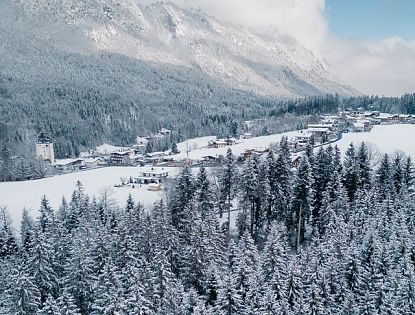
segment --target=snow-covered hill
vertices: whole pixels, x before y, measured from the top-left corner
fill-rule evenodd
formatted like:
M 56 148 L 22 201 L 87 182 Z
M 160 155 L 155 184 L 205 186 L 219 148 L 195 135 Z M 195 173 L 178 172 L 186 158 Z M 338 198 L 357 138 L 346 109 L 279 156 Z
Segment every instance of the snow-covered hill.
M 195 9 L 181 8 L 169 3 L 158 3 L 142 7 L 133 0 L 5 0 L 2 6 L 0 29 L 2 37 L 6 39 L 5 45 L 0 45 L 0 55 L 6 56 L 3 60 L 9 71 L 23 71 L 22 66 L 31 66 L 41 76 L 49 77 L 45 69 L 53 69 L 56 60 L 39 63 L 39 57 L 53 53 L 53 59 L 66 58 L 66 54 L 96 55 L 103 52 L 123 56 L 163 68 L 188 69 L 179 76 L 189 84 L 198 84 L 185 72 L 191 68 L 193 77 L 198 72 L 217 82 L 222 83 L 231 88 L 263 96 L 274 96 L 288 98 L 329 93 L 338 93 L 342 95 L 356 94 L 355 90 L 339 82 L 325 63 L 293 39 L 280 37 L 271 39 L 254 33 L 244 28 L 224 23 Z M 168 82 L 146 82 L 146 89 L 158 89 Z M 138 77 L 146 74 L 138 72 L 133 74 Z M 15 68 L 10 63 L 16 59 Z M 90 66 L 97 68 L 99 64 Z

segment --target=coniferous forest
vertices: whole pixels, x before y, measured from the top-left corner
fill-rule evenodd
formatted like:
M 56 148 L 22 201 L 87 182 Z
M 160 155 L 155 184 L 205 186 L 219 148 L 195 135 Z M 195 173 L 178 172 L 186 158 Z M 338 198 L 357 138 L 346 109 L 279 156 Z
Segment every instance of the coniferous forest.
M 292 168 L 286 140 L 282 139 L 278 151 L 271 151 L 265 159 L 253 155 L 240 166 L 230 150 L 219 169 L 197 169 L 183 168 L 164 198 L 150 209 L 145 209 L 130 197 L 124 206 L 114 204 L 108 195 L 90 199 L 79 182 L 70 200 L 64 200 L 56 212 L 51 208 L 46 197 L 41 201 L 39 218 L 32 218 L 26 211 L 22 217 L 20 233 L 16 236 L 4 210 L 0 219 L 0 314 L 57 314 L 85 314 L 244 314 L 415 314 L 415 232 L 414 174 L 411 159 L 403 154 L 376 156 L 366 144 L 349 147 L 343 156 L 336 147 L 322 148 L 314 152 L 310 146 L 296 168 Z M 229 230 L 228 217 L 233 222 Z

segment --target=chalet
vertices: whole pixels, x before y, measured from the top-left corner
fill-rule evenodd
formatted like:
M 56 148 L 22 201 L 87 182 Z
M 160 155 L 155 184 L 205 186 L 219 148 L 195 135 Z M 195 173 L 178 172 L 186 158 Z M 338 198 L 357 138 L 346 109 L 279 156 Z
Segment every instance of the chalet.
M 103 165 L 103 160 L 99 158 L 88 158 L 84 160 L 85 166 L 87 169 L 91 169 L 96 168 L 102 165 Z
M 352 131 L 359 132 L 368 132 L 372 129 L 372 125 L 371 120 L 367 119 L 358 119 L 352 126 Z
M 270 151 L 270 149 L 268 148 L 255 148 L 251 149 L 246 149 L 243 154 L 243 157 L 246 159 L 254 155 L 261 156 Z
M 330 131 L 334 131 L 336 129 L 333 123 L 325 123 L 323 124 L 309 124 L 308 127 L 310 129 L 326 129 Z
M 245 133 L 241 135 L 240 138 L 243 139 L 251 139 L 252 137 L 252 133 Z
M 202 161 L 203 164 L 217 164 L 219 162 L 219 158 L 215 156 L 207 155 L 209 156 L 203 156 Z
M 291 163 L 292 167 L 293 167 L 297 168 L 299 165 L 301 160 L 301 156 L 299 155 L 292 155 L 291 158 Z
M 399 123 L 400 121 L 400 115 L 396 114 L 381 113 L 378 117 L 379 120 L 380 118 L 381 124 L 390 124 Z
M 169 175 L 170 174 L 166 171 L 162 170 L 152 170 L 148 171 L 144 171 L 139 174 L 139 176 L 133 179 L 134 183 L 141 184 L 160 184 L 164 182 L 165 182 Z
M 316 127 L 312 128 L 308 128 L 307 131 L 312 135 L 315 142 L 324 143 L 327 141 L 330 133 L 330 131 L 328 127 Z
M 56 160 L 54 166 L 55 164 L 55 168 L 60 171 L 71 171 L 84 169 L 86 168 L 84 159 L 68 159 Z
M 159 163 L 164 161 L 167 155 L 165 152 L 153 152 L 151 153 L 146 153 L 144 157 L 145 162 L 151 163 L 156 164 L 154 163 Z
M 337 115 L 322 115 L 321 118 L 322 124 L 325 125 L 333 125 L 331 126 L 335 129 L 340 129 L 344 128 L 345 123 L 345 119 Z
M 213 140 L 209 141 L 208 146 L 210 148 L 218 148 L 225 147 L 227 144 L 225 140 L 221 139 L 216 139 L 218 140 Z
M 399 118 L 401 123 L 415 123 L 415 117 L 411 115 L 407 114 L 402 114 L 398 116 L 400 117 Z
M 307 144 L 312 143 L 313 139 L 313 134 L 308 132 L 301 132 L 296 135 L 295 135 L 291 141 L 292 141 L 294 145 L 294 149 L 300 148 L 304 148 Z
M 110 158 L 110 160 L 111 164 L 115 165 L 119 165 L 126 166 L 135 164 L 135 154 L 134 150 L 126 150 L 128 151 L 123 151 L 115 152 L 111 153 Z
M 208 146 L 210 148 L 219 148 L 227 146 L 232 146 L 236 144 L 237 144 L 237 139 L 233 138 L 228 138 L 224 139 L 218 139 L 209 141 Z
M 379 116 L 380 114 L 380 112 L 378 111 L 366 111 L 368 112 L 364 112 L 363 115 L 366 118 L 374 118 Z
M 362 123 L 357 122 L 352 125 L 352 131 L 355 132 L 364 132 L 365 130 L 365 125 Z

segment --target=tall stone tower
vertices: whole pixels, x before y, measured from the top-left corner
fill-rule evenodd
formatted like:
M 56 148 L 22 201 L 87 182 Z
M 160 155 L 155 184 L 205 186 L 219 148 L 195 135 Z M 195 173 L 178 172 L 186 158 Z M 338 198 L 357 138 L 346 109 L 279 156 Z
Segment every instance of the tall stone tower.
M 48 161 L 52 164 L 54 164 L 55 160 L 54 153 L 54 146 L 52 141 L 42 133 L 39 137 L 37 142 L 36 145 L 36 156 L 46 161 Z

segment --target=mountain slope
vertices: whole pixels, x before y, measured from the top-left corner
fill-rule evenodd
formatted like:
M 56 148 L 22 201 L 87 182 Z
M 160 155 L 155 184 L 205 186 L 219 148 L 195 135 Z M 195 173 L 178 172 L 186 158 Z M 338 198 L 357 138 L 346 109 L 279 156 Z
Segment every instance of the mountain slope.
M 223 23 L 197 10 L 180 8 L 170 3 L 166 4 L 159 3 L 143 7 L 130 0 L 19 0 L 16 7 L 18 11 L 25 12 L 24 18 L 30 19 L 30 25 L 38 24 L 41 36 L 62 42 L 50 29 L 60 29 L 64 32 L 69 32 L 77 43 L 68 43 L 56 47 L 64 51 L 97 52 L 102 51 L 121 54 L 132 58 L 150 62 L 182 66 L 201 70 L 211 77 L 232 87 L 262 95 L 285 97 L 293 97 L 315 95 L 327 93 L 338 93 L 344 95 L 355 93 L 352 89 L 339 83 L 329 69 L 311 52 L 293 40 L 282 38 L 275 40 L 266 39 L 242 28 Z
M 215 117 L 206 123 L 206 117 L 212 115 L 236 113 L 248 119 L 264 108 L 277 105 L 281 99 L 329 93 L 354 94 L 354 90 L 338 82 L 327 66 L 297 42 L 284 38 L 271 40 L 242 28 L 226 24 L 197 10 L 180 8 L 171 4 L 138 5 L 132 0 L 5 0 L 0 3 L 0 131 L 0 138 L 7 138 L 24 143 L 32 142 L 35 133 L 45 131 L 55 138 L 60 155 L 70 154 L 79 146 L 89 147 L 107 141 L 122 144 L 133 142 L 137 134 L 148 134 L 163 126 L 177 130 L 190 136 L 222 131 Z

